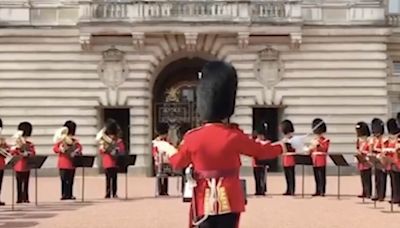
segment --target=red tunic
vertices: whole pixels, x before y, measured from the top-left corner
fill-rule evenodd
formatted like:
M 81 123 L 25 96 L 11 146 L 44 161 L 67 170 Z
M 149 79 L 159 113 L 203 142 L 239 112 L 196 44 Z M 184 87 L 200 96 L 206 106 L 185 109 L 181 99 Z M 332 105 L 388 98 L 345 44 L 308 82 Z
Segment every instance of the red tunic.
M 394 160 L 394 165 L 398 168 L 400 168 L 400 161 L 396 155 L 395 156 L 395 152 L 399 150 L 400 148 L 399 138 L 395 136 L 391 136 L 386 140 L 385 140 L 383 144 L 383 149 L 385 153 L 386 151 L 386 156 Z M 389 165 L 385 168 L 388 170 L 392 170 L 392 165 Z
M 69 155 L 64 153 L 63 153 L 61 148 L 62 142 L 58 142 L 53 146 L 53 150 L 57 155 L 58 153 L 58 168 L 61 169 L 75 169 L 75 168 L 71 159 Z M 75 143 L 77 147 L 77 150 L 78 154 L 82 154 L 82 146 L 76 138 L 72 138 Z
M 326 166 L 327 162 L 327 156 L 329 148 L 330 143 L 329 139 L 321 135 L 320 136 L 316 136 L 312 141 L 310 151 L 313 162 L 313 166 L 316 167 L 322 167 Z
M 369 154 L 370 148 L 369 142 L 368 139 L 366 139 L 358 138 L 356 144 L 357 153 L 362 154 L 360 155 L 366 156 Z M 358 162 L 358 166 L 357 164 L 358 170 L 362 171 L 363 170 L 367 170 L 371 168 L 371 166 L 370 165 L 366 163 L 362 163 Z
M 254 158 L 252 160 L 252 166 L 255 167 L 265 167 L 262 165 L 257 165 L 257 160 L 258 159 Z M 256 142 L 263 144 L 271 143 L 271 141 L 267 140 L 255 139 Z M 252 140 L 252 137 L 251 138 Z
M 293 150 L 287 150 L 286 146 L 284 146 L 284 150 L 282 156 L 282 163 L 283 167 L 290 167 L 295 166 L 295 159 L 293 153 L 295 153 L 296 152 L 294 148 L 291 149 Z M 286 135 L 282 140 L 283 143 L 287 143 L 289 141 L 290 137 L 286 137 Z
M 107 169 L 108 168 L 112 168 L 116 167 L 116 161 L 114 157 L 110 154 L 105 152 L 105 150 L 101 147 L 99 150 L 100 153 L 102 157 L 102 160 L 103 168 Z M 125 153 L 125 146 L 122 140 L 123 139 L 118 139 L 117 142 L 118 153 L 122 154 Z
M 275 145 L 268 143 L 263 145 L 252 140 L 235 125 L 221 124 L 216 123 L 214 124 L 206 124 L 199 128 L 189 131 L 184 137 L 176 154 L 170 157 L 170 162 L 174 169 L 180 169 L 192 164 L 196 175 L 195 176 L 197 183 L 194 192 L 194 198 L 197 216 L 201 216 L 205 214 L 214 214 L 239 213 L 245 211 L 245 202 L 244 195 L 239 178 L 239 174 L 241 163 L 240 155 L 245 155 L 254 157 L 258 159 L 274 159 L 282 153 L 282 145 Z M 217 179 L 218 183 L 218 189 L 217 191 L 219 207 L 214 207 L 208 203 L 208 194 L 210 194 L 210 189 L 208 183 L 208 179 L 204 178 L 203 173 L 214 173 L 213 178 Z M 223 175 L 223 173 L 231 173 L 228 175 Z
M 385 140 L 384 139 L 382 136 L 376 137 L 374 136 L 369 139 L 370 149 L 374 154 L 381 154 L 382 152 L 383 144 Z
M 27 156 L 31 156 L 35 156 L 36 152 L 34 144 L 31 142 L 26 140 L 26 144 L 28 145 L 28 155 L 26 156 L 24 156 L 16 163 L 14 167 L 14 171 L 18 172 L 22 172 L 29 171 L 29 167 L 27 165 Z M 20 148 L 14 147 L 12 148 L 11 149 L 11 154 L 14 156 L 18 156 L 22 155 L 22 152 Z

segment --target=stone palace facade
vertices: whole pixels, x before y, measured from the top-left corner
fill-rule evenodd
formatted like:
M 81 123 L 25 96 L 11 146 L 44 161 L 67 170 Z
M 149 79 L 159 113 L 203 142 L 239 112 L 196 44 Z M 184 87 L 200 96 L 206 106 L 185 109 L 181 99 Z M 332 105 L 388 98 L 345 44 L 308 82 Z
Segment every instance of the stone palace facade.
M 195 87 L 198 72 L 205 61 L 215 59 L 230 61 L 238 70 L 239 82 L 236 111 L 232 121 L 239 123 L 247 133 L 251 133 L 255 125 L 266 120 L 273 127 L 283 118 L 289 118 L 294 122 L 297 133 L 309 133 L 312 118 L 321 117 L 326 121 L 332 143 L 331 152 L 347 153 L 352 162 L 355 145 L 354 123 L 361 120 L 370 122 L 373 117 L 387 118 L 400 111 L 400 20 L 398 3 L 379 0 L 145 0 L 0 0 L 0 117 L 4 120 L 6 136 L 13 134 L 19 122 L 27 120 L 34 124 L 33 139 L 39 153 L 53 155 L 51 149 L 53 132 L 68 119 L 74 119 L 78 125 L 77 134 L 84 146 L 84 153 L 97 154 L 95 137 L 105 118 L 114 117 L 121 123 L 130 152 L 138 155 L 137 165 L 132 169 L 137 173 L 150 173 L 151 161 L 150 146 L 156 123 L 164 122 L 189 128 L 195 126 Z M 55 167 L 55 155 L 48 165 Z M 250 166 L 250 159 L 244 159 L 244 166 Z

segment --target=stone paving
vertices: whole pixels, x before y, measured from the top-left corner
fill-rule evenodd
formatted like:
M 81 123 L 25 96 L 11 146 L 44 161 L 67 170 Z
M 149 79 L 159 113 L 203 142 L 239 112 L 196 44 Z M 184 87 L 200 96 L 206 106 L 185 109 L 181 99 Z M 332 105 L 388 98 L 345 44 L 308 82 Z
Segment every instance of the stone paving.
M 75 190 L 76 202 L 59 201 L 60 184 L 58 178 L 39 178 L 38 206 L 35 206 L 35 190 L 34 179 L 31 177 L 30 194 L 31 205 L 16 205 L 14 211 L 11 210 L 11 177 L 4 178 L 2 198 L 8 205 L 0 209 L 0 227 L 19 228 L 75 228 L 79 227 L 100 228 L 187 228 L 188 216 L 188 204 L 183 203 L 176 188 L 176 179 L 170 180 L 170 198 L 154 198 L 154 178 L 129 177 L 129 182 L 128 200 L 124 200 L 125 196 L 124 176 L 119 176 L 119 200 L 104 200 L 104 178 L 101 176 L 85 178 L 85 202 L 81 203 L 81 179 L 78 175 L 76 179 Z M 269 176 L 268 181 L 268 197 L 257 197 L 249 196 L 247 211 L 241 218 L 241 228 L 278 228 L 342 228 L 353 227 L 374 228 L 378 226 L 388 228 L 398 228 L 400 223 L 400 206 L 394 205 L 394 213 L 390 213 L 390 205 L 386 202 L 379 203 L 376 207 L 370 202 L 363 203 L 361 199 L 354 197 L 360 192 L 360 182 L 358 176 L 347 176 L 342 178 L 341 189 L 342 197 L 339 201 L 336 196 L 337 190 L 337 178 L 328 176 L 328 196 L 323 198 L 311 198 L 314 188 L 313 177 L 307 176 L 305 182 L 305 197 L 301 198 L 301 178 L 297 176 L 297 197 L 285 197 L 280 195 L 284 189 L 284 181 L 283 176 Z M 248 194 L 253 194 L 254 190 L 252 178 L 247 178 Z

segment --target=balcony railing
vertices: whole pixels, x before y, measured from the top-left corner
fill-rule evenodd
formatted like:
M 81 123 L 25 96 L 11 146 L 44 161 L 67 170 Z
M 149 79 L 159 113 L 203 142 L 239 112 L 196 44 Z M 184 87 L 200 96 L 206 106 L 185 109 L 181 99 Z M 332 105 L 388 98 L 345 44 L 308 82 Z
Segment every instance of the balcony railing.
M 387 24 L 393 26 L 400 26 L 400 13 L 392 13 L 386 16 Z
M 285 0 L 277 1 L 273 0 L 255 1 L 219 0 L 207 1 L 203 0 L 191 1 L 174 0 L 166 1 L 161 0 L 135 1 L 123 1 L 93 1 L 80 4 L 80 22 L 89 22 L 100 21 L 104 22 L 121 21 L 137 22 L 144 21 L 187 21 L 194 22 L 217 21 L 230 21 L 234 22 L 255 21 L 292 22 L 301 21 L 301 0 Z

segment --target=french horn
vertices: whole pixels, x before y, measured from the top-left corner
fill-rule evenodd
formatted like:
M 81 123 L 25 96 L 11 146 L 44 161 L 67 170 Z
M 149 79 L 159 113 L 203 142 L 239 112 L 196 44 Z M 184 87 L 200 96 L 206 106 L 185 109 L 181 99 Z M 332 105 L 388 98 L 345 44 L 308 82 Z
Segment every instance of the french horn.
M 117 147 L 115 140 L 114 140 L 105 133 L 106 129 L 104 128 L 97 133 L 96 137 L 96 141 L 98 141 L 100 146 L 107 152 L 105 153 L 109 153 L 113 155 L 116 155 L 116 151 Z
M 54 144 L 55 143 L 57 143 L 62 142 L 62 143 L 64 150 L 63 152 L 71 156 L 73 156 L 73 154 L 76 150 L 76 147 L 75 142 L 72 137 L 68 135 L 69 130 L 68 129 L 67 127 L 63 127 L 56 130 L 56 131 L 53 137 Z
M 6 158 L 13 156 L 8 152 L 8 147 L 6 141 L 6 139 L 0 136 L 0 155 Z

